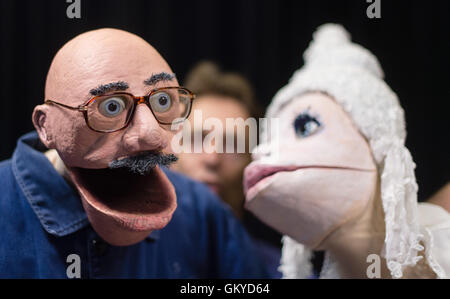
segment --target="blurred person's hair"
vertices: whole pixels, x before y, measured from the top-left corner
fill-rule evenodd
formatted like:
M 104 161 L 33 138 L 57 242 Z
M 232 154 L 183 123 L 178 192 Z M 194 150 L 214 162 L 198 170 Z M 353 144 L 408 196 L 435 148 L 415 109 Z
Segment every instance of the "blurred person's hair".
M 225 96 L 235 99 L 240 103 L 244 105 L 251 117 L 259 117 L 260 112 L 254 101 L 254 92 L 252 87 L 248 80 L 241 75 L 235 72 L 223 72 L 216 63 L 208 61 L 204 61 L 197 64 L 186 76 L 184 86 L 193 91 L 198 96 L 208 95 Z

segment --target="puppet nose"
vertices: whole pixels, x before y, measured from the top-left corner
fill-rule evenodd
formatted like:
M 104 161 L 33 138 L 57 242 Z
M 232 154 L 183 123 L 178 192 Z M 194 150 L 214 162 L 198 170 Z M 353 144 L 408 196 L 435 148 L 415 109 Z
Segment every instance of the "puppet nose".
M 168 143 L 166 134 L 159 124 L 150 110 L 146 105 L 139 104 L 136 108 L 133 118 L 123 138 L 123 143 L 126 151 L 136 153 L 146 151 L 159 151 L 167 147 Z

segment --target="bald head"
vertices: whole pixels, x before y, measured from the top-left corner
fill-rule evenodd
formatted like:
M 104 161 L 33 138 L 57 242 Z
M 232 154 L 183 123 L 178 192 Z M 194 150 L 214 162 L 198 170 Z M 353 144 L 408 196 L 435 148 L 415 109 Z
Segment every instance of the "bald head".
M 144 95 L 147 86 L 143 83 L 152 75 L 162 72 L 172 74 L 171 70 L 167 63 L 154 48 L 140 37 L 122 30 L 108 28 L 91 31 L 81 34 L 68 42 L 57 53 L 52 63 L 48 73 L 45 90 L 45 99 L 49 99 L 72 105 L 82 104 L 89 99 L 91 90 L 97 87 L 119 82 L 127 83 L 118 88 L 124 89 L 128 87 L 133 93 Z

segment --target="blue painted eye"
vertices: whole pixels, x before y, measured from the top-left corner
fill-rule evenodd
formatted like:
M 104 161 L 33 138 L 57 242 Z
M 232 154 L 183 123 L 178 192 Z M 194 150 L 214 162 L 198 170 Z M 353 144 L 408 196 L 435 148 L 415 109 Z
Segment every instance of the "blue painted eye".
M 122 97 L 118 96 L 113 96 L 111 97 L 105 98 L 99 105 L 99 110 L 102 115 L 108 117 L 115 117 L 122 113 L 125 109 L 126 105 L 126 99 Z
M 150 98 L 150 103 L 152 107 L 152 109 L 156 112 L 162 113 L 168 111 L 172 106 L 172 99 L 170 95 L 168 93 L 164 92 L 159 92 L 155 94 Z
M 321 126 L 321 124 L 317 119 L 306 112 L 304 112 L 296 117 L 296 118 L 293 125 L 297 136 L 301 138 L 305 138 L 310 136 L 316 132 L 318 131 L 318 130 Z

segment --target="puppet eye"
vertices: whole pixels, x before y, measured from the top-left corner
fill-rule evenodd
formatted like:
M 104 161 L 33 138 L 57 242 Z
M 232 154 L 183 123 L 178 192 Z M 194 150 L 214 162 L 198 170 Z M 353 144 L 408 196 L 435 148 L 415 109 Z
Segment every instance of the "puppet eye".
M 160 92 L 153 95 L 150 99 L 150 103 L 152 107 L 155 112 L 165 112 L 169 110 L 172 105 L 172 100 L 169 94 L 165 92 Z
M 316 132 L 317 132 L 320 127 L 321 127 L 321 123 L 314 117 L 309 114 L 310 113 L 305 112 L 297 116 L 297 117 L 294 122 L 294 128 L 297 136 L 301 138 L 305 138 L 310 136 Z
M 100 113 L 107 117 L 114 117 L 118 115 L 124 111 L 126 106 L 125 101 L 122 97 L 114 96 L 106 99 L 99 104 L 99 109 Z

